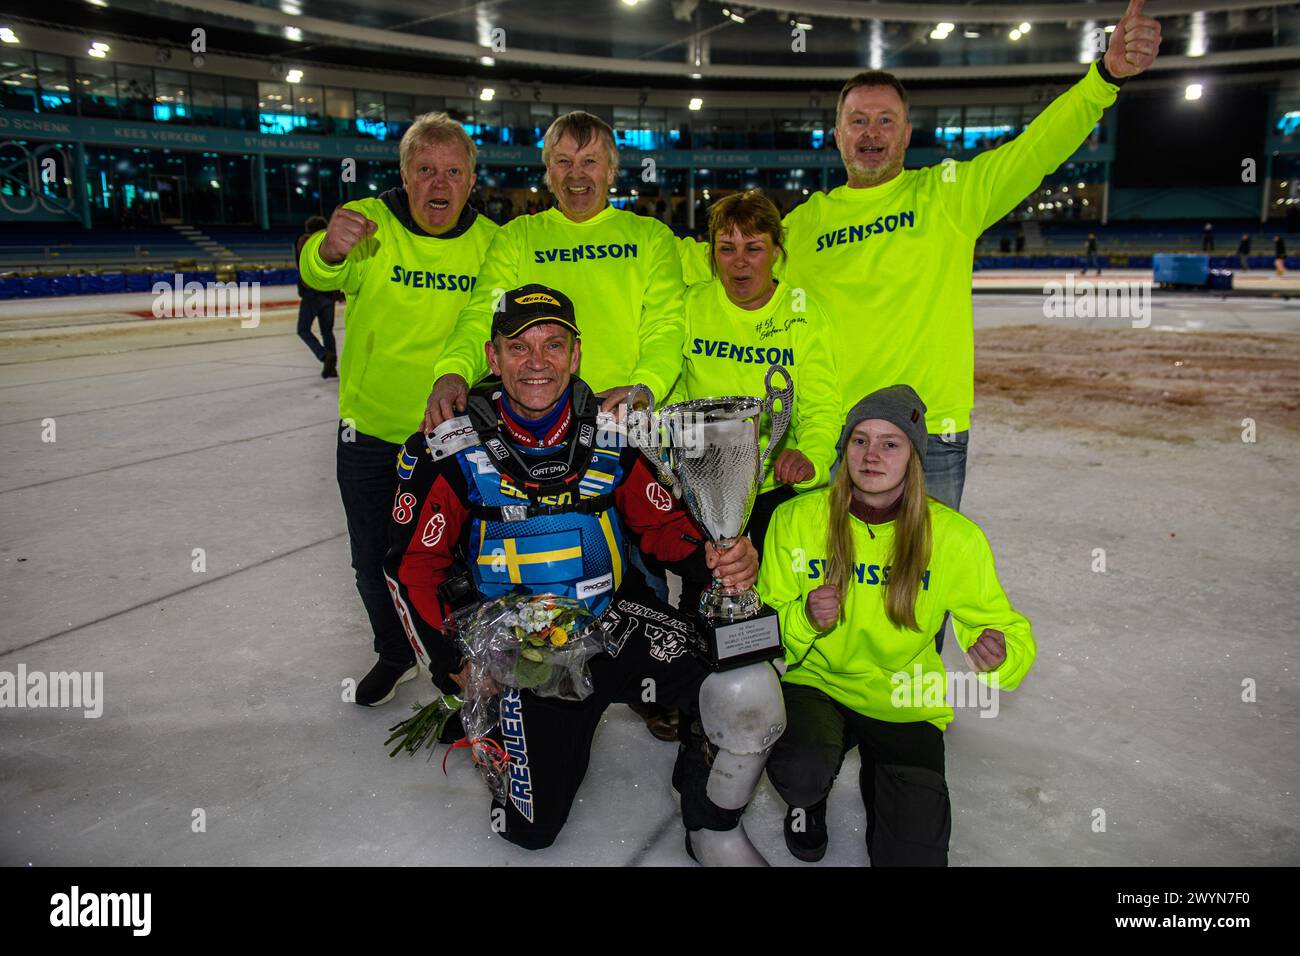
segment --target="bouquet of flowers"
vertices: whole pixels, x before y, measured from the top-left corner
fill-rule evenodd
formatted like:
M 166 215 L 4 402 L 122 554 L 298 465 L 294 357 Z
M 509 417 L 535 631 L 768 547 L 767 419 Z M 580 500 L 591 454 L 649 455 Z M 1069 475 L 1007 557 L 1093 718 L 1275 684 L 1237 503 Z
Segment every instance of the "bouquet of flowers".
M 599 636 L 588 633 L 589 612 L 578 600 L 550 595 L 518 595 L 505 596 L 472 609 L 459 625 L 460 643 L 467 661 L 501 687 L 525 688 L 540 696 L 582 701 L 594 691 L 585 661 L 602 649 Z
M 583 700 L 594 691 L 587 661 L 603 648 L 599 630 L 590 627 L 591 613 L 576 599 L 546 594 L 512 594 L 471 607 L 455 615 L 458 642 L 471 669 L 461 698 L 443 696 L 394 728 L 388 743 L 401 739 L 390 755 L 403 750 L 412 753 L 436 743 L 452 714 L 459 712 L 466 736 L 452 746 L 468 748 L 497 799 L 504 803 L 510 756 L 489 736 L 499 721 L 499 697 L 504 688 L 527 688 L 536 695 L 571 700 Z

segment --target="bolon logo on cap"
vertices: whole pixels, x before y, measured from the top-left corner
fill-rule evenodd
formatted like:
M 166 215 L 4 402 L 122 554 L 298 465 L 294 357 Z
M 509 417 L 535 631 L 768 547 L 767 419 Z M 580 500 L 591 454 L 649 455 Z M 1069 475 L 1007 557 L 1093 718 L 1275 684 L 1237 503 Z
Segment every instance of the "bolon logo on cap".
M 515 299 L 515 302 L 520 305 L 527 305 L 537 303 L 543 303 L 559 309 L 560 303 L 553 297 L 544 293 L 530 293 Z

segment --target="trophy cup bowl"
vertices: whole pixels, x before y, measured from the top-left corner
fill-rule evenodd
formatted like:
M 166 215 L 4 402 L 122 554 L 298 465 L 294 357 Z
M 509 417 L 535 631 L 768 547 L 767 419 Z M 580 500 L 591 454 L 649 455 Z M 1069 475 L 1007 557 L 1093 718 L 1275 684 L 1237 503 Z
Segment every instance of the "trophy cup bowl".
M 793 389 L 790 377 L 782 366 L 772 365 L 766 376 L 767 397 L 731 396 L 689 400 L 666 406 L 652 414 L 649 393 L 638 386 L 629 398 L 629 440 L 652 462 L 662 482 L 683 500 L 692 517 L 719 550 L 726 550 L 743 533 L 765 475 L 769 459 L 782 440 L 791 417 Z M 733 666 L 779 655 L 780 641 L 775 617 L 753 588 L 728 588 L 716 579 L 701 594 L 698 611 L 711 633 L 705 636 L 702 654 L 714 667 Z M 767 448 L 760 451 L 760 424 L 764 413 L 771 417 L 772 425 Z M 781 388 L 773 388 L 773 378 L 779 374 L 786 382 Z

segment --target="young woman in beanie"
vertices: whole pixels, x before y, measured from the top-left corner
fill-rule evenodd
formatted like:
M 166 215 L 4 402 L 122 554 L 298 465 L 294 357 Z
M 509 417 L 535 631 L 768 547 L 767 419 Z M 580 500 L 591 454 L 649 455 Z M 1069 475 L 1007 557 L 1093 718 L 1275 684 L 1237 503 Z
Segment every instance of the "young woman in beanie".
M 895 385 L 869 394 L 850 410 L 837 447 L 838 457 L 829 487 L 799 496 L 777 508 L 767 533 L 758 592 L 779 614 L 787 665 L 783 681 L 788 728 L 770 755 L 767 771 L 773 786 L 790 807 L 784 827 L 790 853 L 805 861 L 820 860 L 827 848 L 826 801 L 846 751 L 856 744 L 861 756 L 860 786 L 867 816 L 866 841 L 872 865 L 946 865 L 951 813 L 944 771 L 943 729 L 954 717 L 946 697 L 947 677 L 933 638 L 946 611 L 952 613 L 956 636 L 980 682 L 1003 691 L 1017 687 L 1037 653 L 1029 621 L 1013 608 L 999 584 L 989 544 L 977 524 L 926 494 L 923 472 L 926 445 L 925 406 L 909 385 Z

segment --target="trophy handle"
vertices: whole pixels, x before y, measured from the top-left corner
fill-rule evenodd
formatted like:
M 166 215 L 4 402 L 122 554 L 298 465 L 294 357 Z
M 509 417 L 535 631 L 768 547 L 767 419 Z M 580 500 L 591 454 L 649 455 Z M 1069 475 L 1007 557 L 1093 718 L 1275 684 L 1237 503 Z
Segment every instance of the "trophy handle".
M 659 439 L 653 392 L 643 384 L 636 384 L 626 398 L 627 410 L 625 421 L 627 439 L 630 445 L 642 453 L 654 470 L 659 481 L 671 489 L 677 498 L 681 493 L 675 476 L 663 460 L 663 452 L 659 445 L 650 443 L 650 438 Z
M 791 418 L 793 403 L 793 384 L 790 375 L 782 365 L 772 364 L 768 369 L 765 379 L 766 396 L 763 401 L 763 411 L 770 416 L 771 426 L 768 444 L 761 457 L 758 478 L 760 488 L 765 479 L 770 456 L 783 440 Z M 773 388 L 773 378 L 778 372 L 784 380 L 784 385 L 779 388 Z M 780 412 L 774 412 L 774 403 L 780 401 Z

